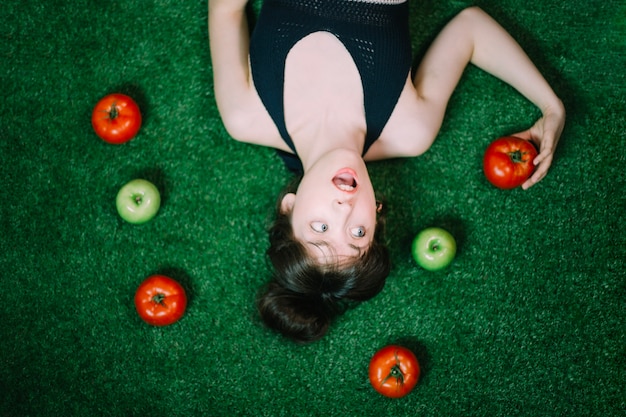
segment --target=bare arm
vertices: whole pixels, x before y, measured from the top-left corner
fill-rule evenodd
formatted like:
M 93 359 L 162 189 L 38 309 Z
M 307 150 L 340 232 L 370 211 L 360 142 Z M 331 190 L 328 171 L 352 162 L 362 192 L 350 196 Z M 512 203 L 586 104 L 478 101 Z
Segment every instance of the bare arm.
M 240 99 L 248 94 L 250 87 L 248 65 L 249 40 L 247 19 L 245 13 L 245 1 L 231 0 L 210 0 L 208 4 L 209 12 L 209 37 L 212 63 L 215 94 L 219 110 L 223 117 L 232 113 L 238 108 Z
M 216 100 L 222 120 L 229 134 L 236 140 L 283 149 L 286 147 L 272 121 L 259 98 L 252 81 L 249 66 L 249 32 L 246 11 L 246 0 L 209 0 L 208 7 L 209 36 L 215 95 Z
M 565 112 L 562 104 L 549 85 L 516 41 L 496 22 L 479 8 L 472 7 L 463 11 L 446 26 L 435 40 L 422 61 L 414 78 L 414 84 L 418 95 L 428 103 L 433 110 L 435 119 L 440 126 L 449 99 L 465 68 L 470 62 L 514 87 L 529 100 L 542 110 L 543 116 L 532 128 L 517 135 L 534 142 L 540 147 L 540 152 L 534 162 L 537 167 L 535 173 L 522 187 L 527 188 L 544 177 L 551 163 L 554 151 L 563 128 L 565 117 Z

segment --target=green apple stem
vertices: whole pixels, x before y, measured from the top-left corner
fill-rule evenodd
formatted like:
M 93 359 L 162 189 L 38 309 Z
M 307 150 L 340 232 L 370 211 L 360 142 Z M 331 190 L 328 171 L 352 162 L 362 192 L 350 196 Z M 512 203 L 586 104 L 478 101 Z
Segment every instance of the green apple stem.
M 142 195 L 141 194 L 137 194 L 133 196 L 133 200 L 134 200 L 136 205 L 141 205 L 143 201 Z

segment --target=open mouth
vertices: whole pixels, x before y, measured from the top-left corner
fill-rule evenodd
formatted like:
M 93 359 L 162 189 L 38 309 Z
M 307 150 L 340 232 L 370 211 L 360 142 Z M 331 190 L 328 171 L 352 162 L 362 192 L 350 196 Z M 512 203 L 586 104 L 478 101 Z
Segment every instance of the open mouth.
M 340 190 L 344 192 L 356 192 L 358 185 L 356 174 L 352 169 L 345 168 L 341 170 L 334 176 L 332 180 L 335 186 Z

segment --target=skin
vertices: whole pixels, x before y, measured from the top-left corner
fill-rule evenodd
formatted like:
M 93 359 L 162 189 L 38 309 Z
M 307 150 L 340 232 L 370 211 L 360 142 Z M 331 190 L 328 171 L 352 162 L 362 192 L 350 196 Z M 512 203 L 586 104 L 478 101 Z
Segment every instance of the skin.
M 281 208 L 283 212 L 291 214 L 291 221 L 295 236 L 299 241 L 304 242 L 309 254 L 321 262 L 327 261 L 340 263 L 348 259 L 353 258 L 366 251 L 373 239 L 376 223 L 376 201 L 372 184 L 367 173 L 365 163 L 359 154 L 349 149 L 336 149 L 317 158 L 315 164 L 309 167 L 308 174 L 303 177 L 296 193 L 287 194 L 283 199 Z M 356 188 L 345 191 L 332 182 L 336 174 L 347 169 L 353 171 L 358 184 Z
M 300 40 L 288 54 L 285 71 L 285 122 L 304 167 L 303 183 L 296 194 L 287 196 L 282 205 L 283 212 L 290 214 L 296 237 L 304 242 L 324 240 L 337 255 L 347 255 L 354 240 L 345 230 L 350 230 L 352 216 L 365 226 L 375 223 L 376 214 L 373 189 L 363 162 L 392 158 L 419 156 L 430 148 L 440 129 L 448 102 L 466 67 L 471 63 L 511 85 L 542 111 L 542 117 L 528 129 L 514 135 L 534 142 L 540 151 L 534 162 L 537 170 L 521 187 L 527 189 L 544 178 L 552 162 L 554 152 L 564 126 L 565 111 L 562 103 L 520 46 L 501 26 L 479 8 L 473 7 L 461 12 L 446 25 L 429 48 L 412 79 L 408 72 L 406 83 L 396 106 L 380 137 L 362 158 L 366 125 L 363 110 L 363 93 L 357 69 L 349 53 L 333 35 L 325 32 L 316 32 Z M 249 36 L 244 0 L 209 0 L 209 34 L 216 101 L 224 124 L 230 135 L 238 141 L 276 148 L 290 152 L 258 96 L 249 69 Z M 328 209 L 341 198 L 332 192 L 322 193 L 339 168 L 347 167 L 359 172 L 358 194 L 341 215 Z M 331 224 L 318 240 L 310 238 L 311 218 L 321 218 Z M 347 162 L 338 168 L 333 159 L 338 151 Z M 372 240 L 370 234 L 360 240 L 368 244 Z M 343 236 L 336 230 L 344 230 Z

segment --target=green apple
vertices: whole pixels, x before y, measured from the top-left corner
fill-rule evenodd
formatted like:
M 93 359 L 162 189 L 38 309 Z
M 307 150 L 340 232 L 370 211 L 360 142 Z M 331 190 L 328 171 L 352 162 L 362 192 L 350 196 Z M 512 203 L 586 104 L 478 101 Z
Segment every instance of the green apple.
M 436 227 L 432 227 L 423 230 L 417 235 L 413 241 L 412 248 L 412 254 L 416 262 L 423 268 L 430 271 L 438 271 L 448 266 L 454 258 L 456 253 L 456 242 L 453 236 L 444 229 Z
M 136 179 L 129 182 L 122 187 L 117 194 L 116 203 L 118 213 L 125 221 L 135 224 L 142 224 L 152 219 L 156 214 L 160 207 L 160 194 L 156 186 L 144 179 Z

